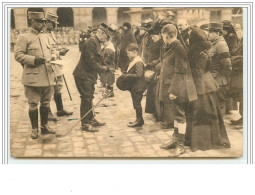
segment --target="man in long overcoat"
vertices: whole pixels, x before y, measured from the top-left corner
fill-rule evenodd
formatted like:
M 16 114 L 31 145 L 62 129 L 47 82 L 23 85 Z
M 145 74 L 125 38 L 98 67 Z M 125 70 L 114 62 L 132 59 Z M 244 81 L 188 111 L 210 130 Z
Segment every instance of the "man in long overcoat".
M 174 24 L 166 24 L 163 28 L 161 33 L 165 44 L 162 48 L 161 57 L 161 66 L 160 79 L 159 98 L 161 102 L 167 103 L 171 100 L 174 105 L 174 124 L 175 132 L 171 140 L 165 143 L 160 147 L 164 149 L 175 148 L 175 156 L 181 155 L 184 151 L 184 145 L 186 129 L 186 114 L 185 112 L 188 101 L 193 101 L 197 99 L 197 95 L 196 90 L 188 62 L 187 54 L 184 48 L 180 42 L 177 38 L 177 30 Z
M 105 24 L 101 24 L 95 35 L 86 40 L 82 48 L 80 59 L 73 73 L 76 85 L 77 88 L 80 94 L 81 101 L 80 110 L 80 116 L 83 117 L 88 111 L 92 109 L 92 103 L 94 96 L 95 85 L 97 81 L 98 73 L 103 72 L 109 71 L 109 68 L 107 66 L 103 66 L 103 53 L 101 49 L 100 43 L 102 43 L 106 41 L 110 34 L 108 28 Z M 101 126 L 105 124 L 97 121 L 94 117 L 92 112 L 90 111 L 88 115 L 82 119 L 81 124 L 82 122 L 82 130 L 93 132 L 98 131 L 92 127 L 97 126 Z
M 48 126 L 48 115 L 50 102 L 53 92 L 54 80 L 54 76 L 51 64 L 46 62 L 51 60 L 51 49 L 48 40 L 47 36 L 41 33 L 40 32 L 44 26 L 44 16 L 43 12 L 28 12 L 29 26 L 29 31 L 26 33 L 19 36 L 16 42 L 15 53 L 15 59 L 24 66 L 22 77 L 22 83 L 24 86 L 25 91 L 25 95 L 28 100 L 29 108 L 29 117 L 32 125 L 31 138 L 35 140 L 38 136 L 38 105 L 41 101 L 40 107 L 41 125 L 41 134 L 55 133 L 55 131 Z

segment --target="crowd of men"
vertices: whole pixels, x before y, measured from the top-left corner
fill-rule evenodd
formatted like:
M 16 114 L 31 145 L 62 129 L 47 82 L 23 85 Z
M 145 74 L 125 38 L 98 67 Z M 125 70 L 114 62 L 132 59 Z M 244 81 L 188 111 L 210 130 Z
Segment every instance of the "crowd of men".
M 161 121 L 161 129 L 175 128 L 172 138 L 161 146 L 162 149 L 174 149 L 173 156 L 178 156 L 186 151 L 184 146 L 189 146 L 193 150 L 206 150 L 214 148 L 229 148 L 230 144 L 225 127 L 223 119 L 224 114 L 237 107 L 238 101 L 240 114 L 242 117 L 243 105 L 242 71 L 243 65 L 242 37 L 241 28 L 235 28 L 231 21 L 224 21 L 217 23 L 203 24 L 199 26 L 189 25 L 186 19 L 178 20 L 177 24 L 165 19 L 154 21 L 150 20 L 134 28 L 129 22 L 124 22 L 122 26 L 101 24 L 97 26 L 90 27 L 85 31 L 81 31 L 79 42 L 80 59 L 73 73 L 75 83 L 81 99 L 80 109 L 81 127 L 82 131 L 94 132 L 98 131 L 100 126 L 106 125 L 97 120 L 94 115 L 93 102 L 95 87 L 99 75 L 102 86 L 106 88 L 107 98 L 114 98 L 113 87 L 115 82 L 119 90 L 126 90 L 130 92 L 134 108 L 136 112 L 136 120 L 128 123 L 127 127 L 140 127 L 144 125 L 143 112 L 141 101 L 146 91 L 146 99 L 145 112 L 155 115 L 155 121 Z M 62 69 L 53 61 L 65 55 L 68 49 L 60 47 L 54 33 L 54 29 L 58 23 L 56 15 L 49 13 L 45 15 L 41 12 L 28 12 L 29 26 L 28 32 L 18 37 L 15 47 L 15 59 L 24 66 L 22 80 L 29 105 L 29 115 L 32 127 L 31 136 L 35 140 L 38 136 L 38 106 L 40 101 L 41 134 L 56 133 L 48 124 L 48 119 L 57 120 L 50 110 L 50 101 L 53 95 L 56 103 L 58 117 L 73 114 L 64 109 L 61 94 L 63 79 Z M 123 74 L 116 80 L 114 72 L 119 69 Z M 242 124 L 242 118 L 231 121 L 233 125 Z

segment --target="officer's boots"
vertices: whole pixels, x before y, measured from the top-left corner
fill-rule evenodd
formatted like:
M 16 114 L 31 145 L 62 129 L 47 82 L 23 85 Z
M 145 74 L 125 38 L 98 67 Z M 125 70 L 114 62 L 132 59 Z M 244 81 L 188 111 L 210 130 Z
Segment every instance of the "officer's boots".
M 55 116 L 52 112 L 50 108 L 49 107 L 48 120 L 50 121 L 54 121 L 55 122 L 60 120 L 56 117 L 58 116 Z
M 55 131 L 51 128 L 48 126 L 48 116 L 49 108 L 47 107 L 42 107 L 41 105 L 40 109 L 41 125 L 41 134 L 55 134 Z
M 54 94 L 54 99 L 56 104 L 57 110 L 57 116 L 59 117 L 64 116 L 68 116 L 73 114 L 73 112 L 69 112 L 64 109 L 63 106 L 62 97 L 61 93 L 57 94 Z
M 32 128 L 31 133 L 31 138 L 33 139 L 37 139 L 38 137 L 38 109 L 34 110 L 29 110 L 29 116 L 31 123 Z

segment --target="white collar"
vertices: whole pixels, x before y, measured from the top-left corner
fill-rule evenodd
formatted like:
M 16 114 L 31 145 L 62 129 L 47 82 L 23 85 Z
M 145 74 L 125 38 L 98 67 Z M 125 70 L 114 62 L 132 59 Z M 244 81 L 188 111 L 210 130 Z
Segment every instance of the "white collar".
M 140 56 L 136 56 L 129 64 L 127 71 L 127 72 L 138 62 L 142 62 L 144 65 L 144 63 L 141 57 Z

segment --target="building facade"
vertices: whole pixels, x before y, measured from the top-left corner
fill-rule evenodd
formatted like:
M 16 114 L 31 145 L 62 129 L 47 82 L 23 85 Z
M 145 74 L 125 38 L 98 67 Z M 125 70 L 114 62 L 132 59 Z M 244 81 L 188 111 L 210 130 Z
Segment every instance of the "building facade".
M 46 13 L 49 12 L 59 15 L 59 27 L 71 27 L 77 30 L 83 30 L 90 26 L 104 22 L 104 23 L 111 24 L 111 23 L 119 25 L 126 21 L 135 24 L 140 23 L 146 19 L 146 18 L 151 16 L 151 14 L 147 12 L 143 12 L 143 10 L 149 9 L 151 10 L 155 8 L 138 8 L 130 7 L 132 8 L 122 7 L 117 8 L 107 7 L 102 7 L 86 8 L 82 7 L 78 8 L 67 7 L 55 8 L 47 7 L 49 8 L 13 8 L 11 11 L 11 25 L 12 29 L 24 29 L 28 27 L 27 16 L 27 11 L 42 11 Z M 190 24 L 204 23 L 215 22 L 219 22 L 223 20 L 231 20 L 237 23 L 242 24 L 242 8 L 173 8 L 172 10 L 176 15 L 176 19 L 187 18 Z

